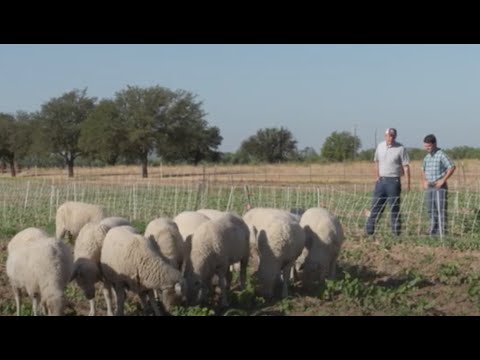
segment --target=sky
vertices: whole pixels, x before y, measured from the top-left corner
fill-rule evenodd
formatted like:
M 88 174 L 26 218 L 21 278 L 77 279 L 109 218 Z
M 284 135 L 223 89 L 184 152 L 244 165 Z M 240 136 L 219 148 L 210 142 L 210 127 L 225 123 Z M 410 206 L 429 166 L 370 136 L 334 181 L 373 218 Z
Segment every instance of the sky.
M 299 149 L 310 147 L 319 152 L 326 138 L 334 132 L 348 131 L 361 139 L 362 149 L 372 148 L 382 139 L 386 128 L 395 127 L 398 132 L 397 140 L 409 147 L 422 147 L 424 136 L 431 133 L 436 134 L 439 147 L 447 148 L 462 146 L 480 147 L 480 44 L 222 44 L 49 44 L 1 44 L 0 49 L 0 112 L 13 114 L 20 110 L 30 112 L 41 110 L 41 105 L 72 90 L 87 88 L 87 96 L 103 99 L 113 98 L 116 92 L 124 89 L 129 85 L 142 87 L 161 86 L 174 90 L 181 89 L 194 93 L 201 102 L 209 125 L 219 127 L 223 140 L 219 150 L 223 152 L 235 152 L 242 142 L 262 128 L 283 127 L 291 131 Z

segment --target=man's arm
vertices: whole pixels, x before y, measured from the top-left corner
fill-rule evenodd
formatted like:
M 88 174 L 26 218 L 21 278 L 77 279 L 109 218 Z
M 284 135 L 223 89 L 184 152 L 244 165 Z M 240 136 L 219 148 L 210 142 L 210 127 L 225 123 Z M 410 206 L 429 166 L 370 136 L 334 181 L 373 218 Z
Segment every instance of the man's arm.
M 456 170 L 456 166 L 454 165 L 450 167 L 449 167 L 447 171 L 444 176 L 440 179 L 436 181 L 435 186 L 438 189 L 440 189 L 444 184 L 451 176 L 455 171 Z
M 376 179 L 375 177 L 376 180 L 374 181 L 378 181 L 380 176 L 379 173 L 379 162 L 377 161 L 375 161 L 375 175 Z

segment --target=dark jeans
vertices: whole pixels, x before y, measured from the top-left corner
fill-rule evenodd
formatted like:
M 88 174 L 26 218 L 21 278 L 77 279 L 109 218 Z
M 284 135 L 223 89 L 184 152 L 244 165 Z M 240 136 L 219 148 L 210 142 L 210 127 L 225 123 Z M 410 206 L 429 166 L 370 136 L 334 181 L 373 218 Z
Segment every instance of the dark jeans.
M 445 184 L 442 188 L 438 189 L 434 187 L 430 187 L 426 190 L 425 195 L 425 202 L 430 221 L 429 231 L 429 235 L 445 235 L 447 228 L 447 221 L 448 189 Z
M 390 205 L 391 213 L 391 227 L 393 235 L 400 235 L 401 229 L 400 203 L 401 183 L 400 178 L 390 178 L 382 177 L 376 182 L 373 194 L 372 205 L 370 216 L 368 218 L 365 229 L 366 234 L 371 235 L 375 233 L 375 225 L 378 219 L 384 211 L 387 201 Z

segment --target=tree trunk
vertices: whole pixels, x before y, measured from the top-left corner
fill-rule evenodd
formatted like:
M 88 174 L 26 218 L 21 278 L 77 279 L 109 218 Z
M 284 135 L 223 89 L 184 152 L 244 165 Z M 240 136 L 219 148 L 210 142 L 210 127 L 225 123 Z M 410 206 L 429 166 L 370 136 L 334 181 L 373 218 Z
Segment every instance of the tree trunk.
M 11 175 L 12 177 L 16 177 L 16 173 L 15 164 L 14 158 L 13 157 L 9 159 L 9 163 Z
M 69 159 L 67 160 L 68 172 L 68 176 L 69 178 L 73 178 L 74 176 L 74 159 Z
M 146 155 L 142 160 L 142 177 L 144 178 L 148 178 L 148 167 L 147 169 L 148 163 L 148 158 Z

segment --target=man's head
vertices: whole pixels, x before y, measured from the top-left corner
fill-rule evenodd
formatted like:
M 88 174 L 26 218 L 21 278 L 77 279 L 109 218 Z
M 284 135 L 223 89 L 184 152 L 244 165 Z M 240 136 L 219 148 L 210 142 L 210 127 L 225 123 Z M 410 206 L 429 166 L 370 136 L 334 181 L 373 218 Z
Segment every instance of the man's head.
M 387 128 L 385 134 L 385 140 L 387 144 L 387 145 L 391 145 L 396 138 L 397 136 L 397 132 L 395 128 Z
M 426 136 L 425 137 L 423 141 L 424 143 L 424 149 L 429 153 L 430 153 L 436 149 L 437 145 L 437 143 L 435 135 L 431 134 L 430 134 Z

